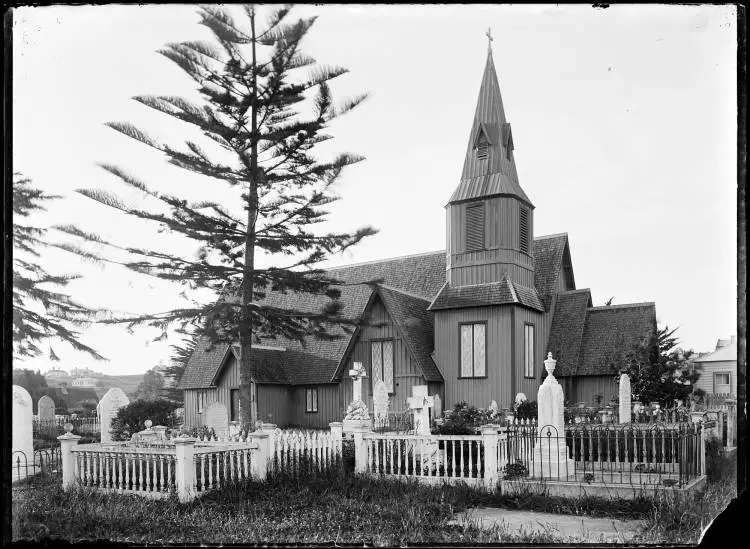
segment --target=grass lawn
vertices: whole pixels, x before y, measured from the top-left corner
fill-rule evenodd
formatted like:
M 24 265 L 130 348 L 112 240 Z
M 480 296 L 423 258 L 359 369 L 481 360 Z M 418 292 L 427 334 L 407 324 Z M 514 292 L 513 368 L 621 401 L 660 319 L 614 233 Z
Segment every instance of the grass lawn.
M 626 519 L 633 518 L 648 520 L 643 542 L 696 542 L 702 529 L 734 496 L 733 475 L 728 475 L 709 486 L 707 497 L 686 499 L 665 497 L 654 500 L 617 501 L 592 498 L 568 499 L 526 495 L 516 496 L 490 495 L 462 486 L 427 486 L 413 483 L 363 478 L 339 471 L 303 480 L 277 477 L 264 484 L 245 482 L 205 496 L 200 500 L 182 505 L 177 500 L 152 501 L 136 496 L 98 494 L 83 488 L 63 493 L 59 476 L 13 486 L 13 540 L 57 537 L 69 540 L 105 539 L 136 543 L 252 543 L 259 542 L 306 543 L 325 542 L 388 545 L 413 543 L 561 542 L 552 533 L 521 535 L 498 528 L 480 530 L 474 526 L 448 525 L 454 513 L 475 506 L 497 506 L 506 508 Z

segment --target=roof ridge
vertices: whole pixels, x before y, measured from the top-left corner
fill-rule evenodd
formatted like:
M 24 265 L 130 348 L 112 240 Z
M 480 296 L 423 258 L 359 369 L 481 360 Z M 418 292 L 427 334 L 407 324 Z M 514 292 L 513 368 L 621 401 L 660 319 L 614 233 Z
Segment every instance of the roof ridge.
M 446 250 L 445 249 L 439 250 L 405 255 L 361 262 L 323 268 L 323 270 L 327 271 L 343 269 L 353 267 L 399 260 L 426 256 L 436 254 L 444 254 Z
M 513 281 L 508 278 L 507 277 L 507 273 L 502 280 L 508 281 L 508 285 L 514 302 L 518 302 L 520 301 L 517 294 Z
M 429 303 L 431 300 L 427 298 L 418 295 L 407 291 L 387 285 L 383 284 L 376 284 L 377 287 L 381 287 L 394 292 L 409 296 L 410 297 L 418 299 Z
M 563 232 L 561 233 L 557 233 L 548 235 L 538 236 L 533 239 L 535 240 L 539 240 L 553 238 L 555 237 L 568 236 L 568 232 Z
M 586 292 L 590 294 L 591 292 L 590 288 L 586 288 L 582 289 L 579 289 L 563 291 L 558 293 L 558 296 L 562 295 Z
M 594 310 L 619 309 L 617 308 L 633 308 L 640 307 L 655 306 L 655 302 L 642 302 L 638 303 L 634 303 L 613 305 L 608 305 L 591 307 L 587 308 L 589 311 Z

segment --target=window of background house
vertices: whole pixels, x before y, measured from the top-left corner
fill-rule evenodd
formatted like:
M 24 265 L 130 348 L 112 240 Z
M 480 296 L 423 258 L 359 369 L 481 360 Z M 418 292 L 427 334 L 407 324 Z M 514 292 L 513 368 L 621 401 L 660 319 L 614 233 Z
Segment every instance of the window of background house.
M 393 340 L 384 340 L 382 341 L 372 341 L 371 346 L 372 386 L 374 392 L 374 385 L 377 380 L 382 380 L 385 384 L 389 393 L 394 393 L 393 350 Z
M 727 394 L 731 392 L 730 385 L 730 372 L 715 372 L 714 375 L 714 393 L 719 394 Z
M 318 393 L 317 388 L 306 388 L 306 413 L 314 413 L 318 412 Z
M 524 329 L 524 377 L 533 378 L 535 374 L 534 369 L 535 356 L 534 349 L 534 343 L 535 329 L 534 325 L 529 324 L 525 324 Z
M 239 414 L 240 404 L 239 393 L 239 389 L 230 389 L 230 421 L 239 421 Z
M 466 250 L 468 251 L 484 249 L 485 233 L 485 218 L 484 203 L 470 204 L 466 208 Z
M 485 348 L 486 340 L 485 335 L 486 327 L 485 323 L 460 324 L 460 377 L 464 378 L 475 377 L 485 377 L 486 373 L 486 359 Z

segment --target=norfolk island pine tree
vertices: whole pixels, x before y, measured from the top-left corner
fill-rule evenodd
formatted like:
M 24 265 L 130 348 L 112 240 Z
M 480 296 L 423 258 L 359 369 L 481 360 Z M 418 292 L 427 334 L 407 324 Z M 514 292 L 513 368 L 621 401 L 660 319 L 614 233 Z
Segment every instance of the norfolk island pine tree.
M 67 249 L 94 261 L 111 261 L 106 255 L 86 248 L 86 242 L 131 255 L 132 260 L 123 263 L 133 271 L 176 282 L 193 290 L 206 289 L 219 297 L 214 301 L 159 313 L 112 316 L 99 321 L 160 328 L 164 339 L 170 326 L 176 326 L 179 332 L 209 337 L 211 341 L 240 342 L 240 407 L 242 424 L 253 426 L 258 418 L 253 364 L 249 355 L 253 344 L 268 338 L 336 337 L 328 332 L 334 323 L 349 332 L 358 320 L 344 317 L 339 298 L 341 281 L 329 277 L 318 263 L 376 233 L 372 227 L 362 227 L 351 233 L 316 234 L 311 226 L 326 220 L 325 207 L 339 198 L 331 191 L 344 168 L 364 158 L 344 152 L 325 162 L 311 156 L 312 148 L 332 137 L 322 132 L 333 119 L 357 107 L 367 96 L 362 94 L 335 105 L 327 82 L 348 72 L 342 67 L 315 66 L 305 77 L 292 81 L 298 70 L 315 65 L 316 61 L 300 52 L 300 43 L 315 21 L 314 17 L 288 22 L 289 6 L 273 8 L 262 26 L 258 7 L 243 5 L 243 26 L 237 23 L 229 10 L 211 6 L 199 8 L 200 23 L 211 31 L 214 42 L 191 41 L 169 44 L 158 52 L 176 64 L 196 82 L 203 101 L 197 104 L 176 96 L 138 96 L 133 98 L 142 104 L 198 128 L 214 151 L 231 156 L 233 163 L 217 162 L 213 154 L 189 139 L 182 150 L 160 143 L 129 122 L 110 122 L 106 125 L 165 154 L 169 163 L 206 178 L 206 200 L 194 203 L 153 189 L 118 166 L 102 163 L 101 168 L 165 206 L 168 213 L 128 206 L 114 194 L 96 189 L 78 189 L 82 195 L 129 215 L 148 220 L 197 243 L 199 250 L 197 260 L 165 250 L 125 247 L 71 225 L 58 228 L 84 240 L 83 246 L 70 245 Z M 329 298 L 323 307 L 313 312 L 259 304 L 268 291 L 309 293 Z M 244 211 L 239 215 L 215 201 L 211 186 L 220 183 L 235 191 Z M 257 251 L 287 258 L 288 265 L 260 269 L 256 264 Z M 299 103 L 309 106 L 311 114 L 303 117 L 294 106 Z

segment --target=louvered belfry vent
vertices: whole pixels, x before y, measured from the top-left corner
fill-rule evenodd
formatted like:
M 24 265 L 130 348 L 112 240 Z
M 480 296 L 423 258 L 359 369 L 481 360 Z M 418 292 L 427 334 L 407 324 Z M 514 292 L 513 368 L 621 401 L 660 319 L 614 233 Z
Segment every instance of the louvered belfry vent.
M 521 206 L 520 209 L 519 227 L 520 245 L 520 251 L 527 254 L 529 253 L 529 210 L 525 207 Z
M 466 247 L 467 251 L 480 250 L 484 248 L 484 203 L 468 205 L 466 208 Z
M 483 160 L 487 158 L 488 154 L 488 145 L 485 143 L 481 144 L 479 144 L 477 148 L 477 158 L 481 160 Z

